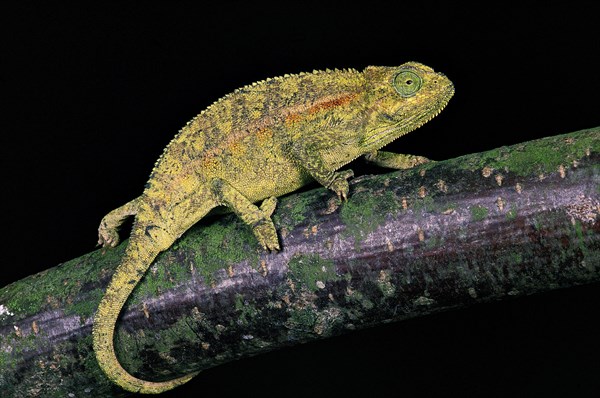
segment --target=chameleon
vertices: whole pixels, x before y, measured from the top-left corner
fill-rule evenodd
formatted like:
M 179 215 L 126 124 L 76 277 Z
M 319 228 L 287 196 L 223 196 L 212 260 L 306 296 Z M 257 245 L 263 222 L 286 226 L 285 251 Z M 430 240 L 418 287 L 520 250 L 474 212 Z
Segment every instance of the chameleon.
M 233 212 L 251 228 L 259 244 L 267 251 L 280 251 L 280 245 L 276 229 L 271 218 L 279 196 L 292 192 L 315 180 L 336 194 L 341 203 L 347 200 L 352 170 L 337 171 L 359 157 L 382 167 L 406 169 L 428 161 L 426 157 L 380 151 L 385 145 L 423 125 L 444 109 L 454 93 L 454 85 L 445 75 L 417 62 L 408 62 L 396 67 L 369 66 L 360 71 L 354 69 L 326 70 L 279 76 L 244 86 L 219 99 L 186 124 L 166 147 L 153 169 L 143 192 L 140 196 L 110 212 L 102 219 L 98 231 L 99 245 L 112 248 L 119 243 L 118 229 L 127 217 L 135 216 L 128 244 L 95 314 L 93 325 L 93 347 L 99 366 L 111 381 L 128 391 L 143 393 L 160 393 L 189 381 L 196 373 L 163 382 L 141 380 L 128 373 L 120 364 L 115 352 L 113 338 L 118 316 L 128 297 L 159 253 L 167 249 L 187 230 L 215 208 Z

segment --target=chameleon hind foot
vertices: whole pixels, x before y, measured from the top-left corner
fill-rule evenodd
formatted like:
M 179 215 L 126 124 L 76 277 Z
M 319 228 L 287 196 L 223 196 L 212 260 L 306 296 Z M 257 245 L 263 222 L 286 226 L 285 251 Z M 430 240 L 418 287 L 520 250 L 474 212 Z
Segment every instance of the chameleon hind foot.
M 107 221 L 103 218 L 98 229 L 98 239 L 97 246 L 108 247 L 114 247 L 118 245 L 120 238 L 119 239 L 118 228 L 109 228 Z
M 118 230 L 127 217 L 137 214 L 138 211 L 139 197 L 118 208 L 113 210 L 103 217 L 98 228 L 98 246 L 107 247 L 114 247 L 118 245 L 120 239 L 119 238 Z

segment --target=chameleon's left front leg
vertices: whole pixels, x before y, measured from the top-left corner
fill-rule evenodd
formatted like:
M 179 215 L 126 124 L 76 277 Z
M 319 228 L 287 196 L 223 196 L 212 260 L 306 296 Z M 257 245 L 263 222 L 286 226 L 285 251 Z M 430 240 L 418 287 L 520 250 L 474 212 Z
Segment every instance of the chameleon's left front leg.
M 328 169 L 317 151 L 313 146 L 305 144 L 301 142 L 296 142 L 290 146 L 289 150 L 297 164 L 308 172 L 316 181 L 337 194 L 340 199 L 347 200 L 349 189 L 348 179 L 354 176 L 353 170 L 346 170 L 338 172 Z
M 367 161 L 375 164 L 381 167 L 396 169 L 407 169 L 431 161 L 425 157 L 405 154 L 399 154 L 391 152 L 381 151 L 374 151 L 364 155 L 364 156 Z

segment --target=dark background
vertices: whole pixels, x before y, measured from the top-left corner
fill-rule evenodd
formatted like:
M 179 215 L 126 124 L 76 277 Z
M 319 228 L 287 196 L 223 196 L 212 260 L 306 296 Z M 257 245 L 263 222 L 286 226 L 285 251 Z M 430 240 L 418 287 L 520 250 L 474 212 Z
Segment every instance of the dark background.
M 269 7 L 236 2 L 192 7 L 173 2 L 108 5 L 102 3 L 94 7 L 27 4 L 2 10 L 0 17 L 0 90 L 3 101 L 0 112 L 2 257 L 0 286 L 94 250 L 98 220 L 108 211 L 139 195 L 157 156 L 182 125 L 215 100 L 238 87 L 267 77 L 326 68 L 363 68 L 368 65 L 397 65 L 415 59 L 447 74 L 455 83 L 457 94 L 443 113 L 420 130 L 392 144 L 393 150 L 441 159 L 600 125 L 600 17 L 590 4 L 570 2 L 551 6 L 504 6 L 447 4 L 431 6 L 410 2 L 380 3 L 371 1 L 328 5 L 323 2 L 280 3 Z M 597 284 L 425 317 L 234 362 L 208 371 L 165 397 L 188 396 L 339 396 L 596 396 L 600 395 L 600 328 L 597 323 L 600 288 Z M 358 164 L 352 164 L 357 173 L 378 172 Z

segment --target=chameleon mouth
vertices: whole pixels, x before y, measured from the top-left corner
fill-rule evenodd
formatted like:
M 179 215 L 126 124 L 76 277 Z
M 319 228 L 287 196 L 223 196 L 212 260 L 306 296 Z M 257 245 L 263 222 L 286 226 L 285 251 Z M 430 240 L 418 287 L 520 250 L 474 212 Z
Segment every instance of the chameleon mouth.
M 438 103 L 434 112 L 421 116 L 411 116 L 371 134 L 369 136 L 363 143 L 366 147 L 377 150 L 390 143 L 396 139 L 406 134 L 419 128 L 441 113 L 441 112 L 447 105 L 454 91 L 452 88 L 450 95 Z

